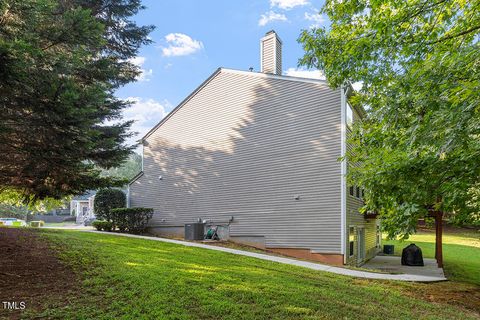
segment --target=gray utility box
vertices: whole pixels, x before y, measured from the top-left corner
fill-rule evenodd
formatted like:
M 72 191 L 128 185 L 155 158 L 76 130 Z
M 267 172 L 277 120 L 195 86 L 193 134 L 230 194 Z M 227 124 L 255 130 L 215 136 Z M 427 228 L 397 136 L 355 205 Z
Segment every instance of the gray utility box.
M 185 224 L 185 240 L 203 240 L 204 238 L 204 223 L 192 223 L 188 224 Z

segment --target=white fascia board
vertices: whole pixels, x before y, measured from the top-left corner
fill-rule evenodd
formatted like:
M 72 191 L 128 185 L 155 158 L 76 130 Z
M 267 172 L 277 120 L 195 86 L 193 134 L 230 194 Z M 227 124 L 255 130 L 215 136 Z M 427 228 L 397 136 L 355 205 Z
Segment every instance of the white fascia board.
M 254 76 L 264 78 L 278 79 L 279 80 L 299 82 L 306 83 L 320 84 L 327 85 L 327 84 L 326 80 L 316 79 L 305 78 L 289 76 L 282 75 L 270 74 L 259 72 L 253 72 L 233 69 L 223 68 L 221 68 L 222 72 L 225 72 L 235 74 Z

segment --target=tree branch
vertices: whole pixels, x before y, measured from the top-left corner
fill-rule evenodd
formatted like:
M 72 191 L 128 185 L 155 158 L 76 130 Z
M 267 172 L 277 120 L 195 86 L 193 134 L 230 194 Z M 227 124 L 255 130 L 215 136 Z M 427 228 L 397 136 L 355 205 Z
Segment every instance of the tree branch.
M 478 25 L 471 28 L 461 32 L 457 34 L 453 34 L 445 36 L 435 41 L 427 43 L 430 45 L 445 41 L 450 39 L 462 36 L 470 33 L 476 30 L 478 30 L 480 29 L 480 25 Z

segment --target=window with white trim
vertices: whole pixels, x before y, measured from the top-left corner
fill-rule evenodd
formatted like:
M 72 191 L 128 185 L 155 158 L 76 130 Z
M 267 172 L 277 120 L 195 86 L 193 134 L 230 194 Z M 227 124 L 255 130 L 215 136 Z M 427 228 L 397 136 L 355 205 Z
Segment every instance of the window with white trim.
M 354 120 L 353 115 L 353 110 L 350 104 L 347 102 L 346 119 L 347 126 L 351 128 Z
M 381 230 L 379 225 L 377 223 L 376 228 L 376 247 L 379 248 L 380 248 L 381 244 Z
M 349 255 L 350 257 L 354 255 L 354 249 L 355 233 L 355 229 L 354 227 L 350 227 L 349 230 Z

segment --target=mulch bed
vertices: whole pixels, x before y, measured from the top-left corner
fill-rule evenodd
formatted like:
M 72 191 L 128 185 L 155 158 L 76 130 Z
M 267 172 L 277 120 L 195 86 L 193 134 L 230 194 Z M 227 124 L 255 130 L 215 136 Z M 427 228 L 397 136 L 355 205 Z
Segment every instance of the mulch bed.
M 26 229 L 0 227 L 0 319 L 20 319 L 23 313 L 34 314 L 46 308 L 63 306 L 67 304 L 70 294 L 74 289 L 77 283 L 73 271 L 59 261 L 55 254 L 48 246 L 47 242 L 38 235 L 35 231 Z M 11 310 L 5 309 L 4 302 L 15 302 L 19 308 L 21 302 L 25 302 L 25 310 Z

